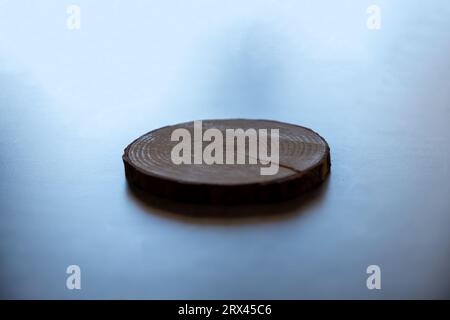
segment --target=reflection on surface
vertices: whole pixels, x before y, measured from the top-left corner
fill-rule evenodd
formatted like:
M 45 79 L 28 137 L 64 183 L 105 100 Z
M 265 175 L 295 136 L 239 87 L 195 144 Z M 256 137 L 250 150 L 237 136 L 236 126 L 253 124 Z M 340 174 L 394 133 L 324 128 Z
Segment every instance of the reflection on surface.
M 126 190 L 131 200 L 150 213 L 156 213 L 168 218 L 177 219 L 187 222 L 193 223 L 216 224 L 235 224 L 258 223 L 271 223 L 285 219 L 289 219 L 308 211 L 312 207 L 321 201 L 321 198 L 325 196 L 328 179 L 316 189 L 294 199 L 279 202 L 260 204 L 251 204 L 229 205 L 220 206 L 214 205 L 177 202 L 154 196 L 128 184 Z

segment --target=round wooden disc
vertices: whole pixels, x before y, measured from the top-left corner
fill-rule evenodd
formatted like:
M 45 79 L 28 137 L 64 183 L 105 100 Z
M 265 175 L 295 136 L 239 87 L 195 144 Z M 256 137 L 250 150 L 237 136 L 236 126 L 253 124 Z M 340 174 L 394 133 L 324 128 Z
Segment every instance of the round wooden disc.
M 231 119 L 227 120 L 202 120 L 203 133 L 210 128 L 215 128 L 221 131 L 225 140 L 225 129 L 232 129 L 266 129 L 270 138 L 271 129 L 279 129 L 279 171 L 274 175 L 260 175 L 260 169 L 270 165 L 256 164 L 241 164 L 174 164 L 171 159 L 172 148 L 180 142 L 171 140 L 172 132 L 178 128 L 186 128 L 194 138 L 194 121 L 161 128 L 150 132 L 133 141 L 124 151 L 123 159 L 125 167 L 126 178 L 131 184 L 158 196 L 179 200 L 193 202 L 217 203 L 268 202 L 290 198 L 305 192 L 318 185 L 325 179 L 330 170 L 330 150 L 326 141 L 312 130 L 299 126 L 274 121 L 262 120 Z M 210 143 L 205 141 L 202 148 Z M 268 137 L 268 145 L 272 141 Z

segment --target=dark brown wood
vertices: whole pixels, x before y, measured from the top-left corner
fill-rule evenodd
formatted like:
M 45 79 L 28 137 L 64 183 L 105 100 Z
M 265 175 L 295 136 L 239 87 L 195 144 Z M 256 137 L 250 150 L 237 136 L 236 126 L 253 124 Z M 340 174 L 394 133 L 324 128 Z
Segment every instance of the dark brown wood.
M 183 164 L 175 165 L 171 159 L 171 150 L 179 142 L 171 140 L 171 133 L 178 128 L 185 128 L 190 131 L 193 137 L 193 122 L 184 123 L 165 127 L 152 131 L 140 137 L 131 143 L 124 151 L 123 159 L 125 168 L 125 175 L 130 184 L 155 195 L 172 199 L 191 202 L 214 203 L 270 202 L 291 198 L 301 194 L 317 186 L 324 181 L 330 170 L 330 150 L 326 141 L 319 135 L 310 129 L 295 125 L 266 120 L 228 119 L 230 120 L 203 120 L 203 132 L 209 128 L 217 128 L 225 135 L 225 129 L 267 129 L 269 134 L 271 129 L 279 129 L 279 172 L 274 175 L 260 175 L 261 164 Z M 203 148 L 209 143 L 204 141 Z

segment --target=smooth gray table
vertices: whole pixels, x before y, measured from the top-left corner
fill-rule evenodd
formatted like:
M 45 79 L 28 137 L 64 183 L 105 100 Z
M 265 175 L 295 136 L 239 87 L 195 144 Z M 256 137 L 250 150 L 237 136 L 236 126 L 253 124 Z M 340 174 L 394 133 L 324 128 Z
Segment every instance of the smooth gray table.
M 290 298 L 450 298 L 450 128 L 450 5 L 448 1 L 302 1 L 77 1 L 81 9 L 81 30 L 66 29 L 66 5 L 60 1 L 1 1 L 0 9 L 0 298 L 192 298 Z M 191 206 L 138 198 L 126 185 L 121 157 L 124 147 L 137 136 L 160 126 L 198 119 L 235 117 L 274 119 L 310 127 L 328 139 L 332 153 L 332 173 L 325 186 L 303 198 L 279 205 L 221 208 Z M 200 212 L 227 211 L 257 214 L 246 219 L 216 219 L 184 218 L 179 214 Z M 381 266 L 382 290 L 368 290 L 366 286 L 366 266 L 374 264 Z M 82 274 L 82 290 L 66 290 L 67 265 L 80 265 Z M 373 3 L 381 7 L 381 30 L 368 30 L 366 8 Z

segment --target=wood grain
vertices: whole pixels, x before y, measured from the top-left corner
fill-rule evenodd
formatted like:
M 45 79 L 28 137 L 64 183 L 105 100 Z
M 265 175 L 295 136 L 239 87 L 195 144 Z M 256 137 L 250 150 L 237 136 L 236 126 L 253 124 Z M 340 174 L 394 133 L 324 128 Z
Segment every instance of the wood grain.
M 124 151 L 123 159 L 126 177 L 129 183 L 134 186 L 158 196 L 182 201 L 208 203 L 226 203 L 269 202 L 283 200 L 297 196 L 317 186 L 325 180 L 330 170 L 330 149 L 326 141 L 319 135 L 310 129 L 295 125 L 275 121 L 263 120 L 229 119 L 225 120 L 203 120 L 203 132 L 209 128 L 217 128 L 225 135 L 225 129 L 269 129 L 279 129 L 279 172 L 274 175 L 260 175 L 261 164 L 185 164 L 175 165 L 171 159 L 171 150 L 178 142 L 170 139 L 173 130 L 180 128 L 185 128 L 193 134 L 193 122 L 189 122 L 165 127 L 148 132 L 131 143 Z

